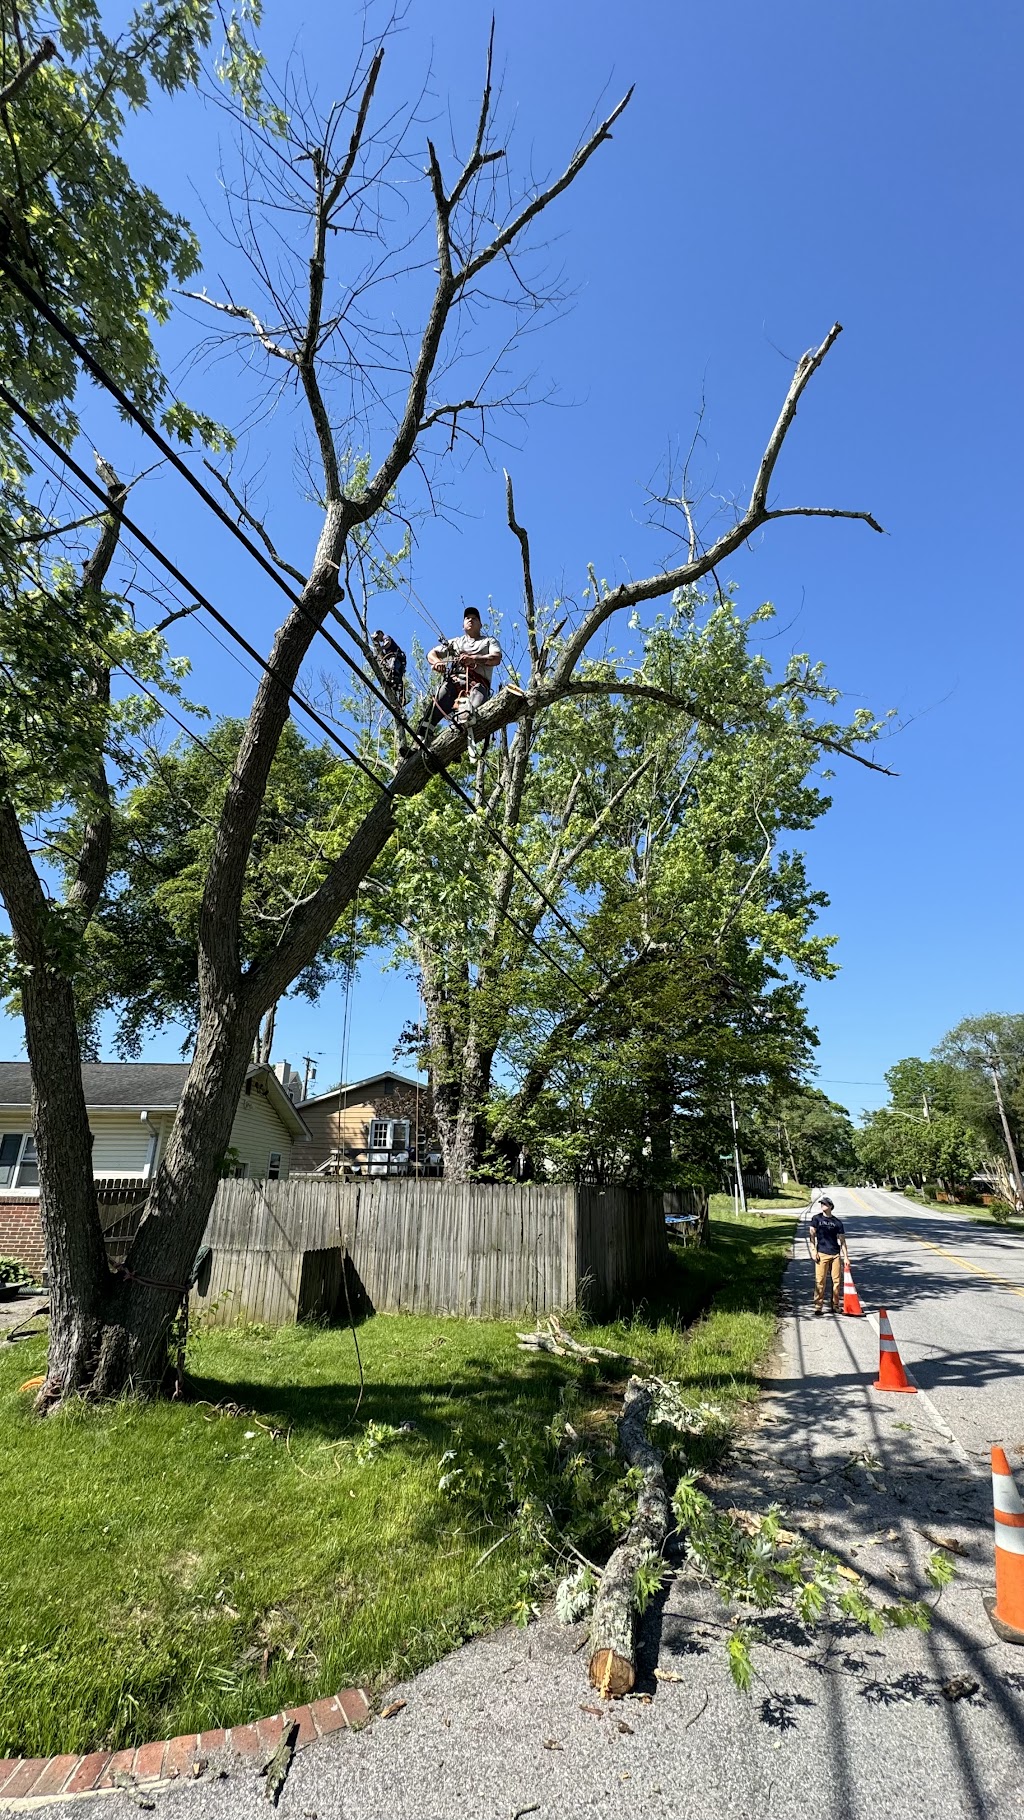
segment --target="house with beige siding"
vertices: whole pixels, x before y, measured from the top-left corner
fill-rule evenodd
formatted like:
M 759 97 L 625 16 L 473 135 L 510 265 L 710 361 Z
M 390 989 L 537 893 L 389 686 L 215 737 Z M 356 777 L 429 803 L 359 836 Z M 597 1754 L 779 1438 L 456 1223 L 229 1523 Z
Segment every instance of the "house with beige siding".
M 311 1139 L 293 1168 L 305 1172 L 405 1175 L 420 1170 L 436 1172 L 433 1122 L 429 1087 L 412 1077 L 388 1071 L 351 1083 L 343 1083 L 326 1092 L 300 1101 L 299 1109 Z
M 101 1207 L 142 1203 L 163 1156 L 189 1069 L 188 1063 L 87 1063 L 81 1068 L 93 1149 L 93 1171 Z M 31 1112 L 31 1082 L 28 1062 L 0 1062 L 0 1255 L 14 1256 L 38 1272 L 43 1258 L 36 1149 Z M 283 1063 L 274 1068 L 254 1064 L 249 1068 L 232 1127 L 224 1171 L 235 1176 L 271 1180 L 287 1178 L 294 1166 L 295 1151 L 308 1149 L 309 1131 L 293 1100 L 298 1077 Z

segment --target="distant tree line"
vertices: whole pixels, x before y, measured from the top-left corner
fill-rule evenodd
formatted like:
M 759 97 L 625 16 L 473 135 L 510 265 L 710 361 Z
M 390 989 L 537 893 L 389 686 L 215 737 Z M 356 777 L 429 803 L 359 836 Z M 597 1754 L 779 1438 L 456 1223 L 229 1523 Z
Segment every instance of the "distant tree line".
M 945 1035 L 930 1059 L 904 1058 L 885 1073 L 891 1102 L 868 1116 L 856 1136 L 856 1150 L 864 1172 L 873 1179 L 923 1185 L 931 1181 L 960 1200 L 972 1194 L 972 1177 L 984 1175 L 998 1198 L 1018 1210 L 1024 1205 L 1019 1161 L 1024 1130 L 1024 1014 L 989 1014 L 963 1020 Z

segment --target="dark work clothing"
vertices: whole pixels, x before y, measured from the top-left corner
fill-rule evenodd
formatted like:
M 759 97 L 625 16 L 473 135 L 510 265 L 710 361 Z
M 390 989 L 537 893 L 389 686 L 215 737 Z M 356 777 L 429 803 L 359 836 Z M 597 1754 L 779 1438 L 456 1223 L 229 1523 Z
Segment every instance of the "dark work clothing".
M 375 633 L 373 640 L 378 658 L 390 684 L 397 694 L 401 694 L 407 665 L 406 654 L 391 636 L 383 633 Z
M 426 728 L 434 726 L 440 718 L 450 716 L 464 688 L 462 673 L 446 677 L 426 708 L 421 724 Z M 480 709 L 491 696 L 490 682 L 481 678 L 474 680 L 464 705 L 475 710 Z
M 845 1229 L 842 1222 L 832 1213 L 819 1212 L 812 1217 L 809 1228 L 813 1245 L 820 1256 L 833 1257 L 840 1255 L 841 1241 L 845 1239 Z

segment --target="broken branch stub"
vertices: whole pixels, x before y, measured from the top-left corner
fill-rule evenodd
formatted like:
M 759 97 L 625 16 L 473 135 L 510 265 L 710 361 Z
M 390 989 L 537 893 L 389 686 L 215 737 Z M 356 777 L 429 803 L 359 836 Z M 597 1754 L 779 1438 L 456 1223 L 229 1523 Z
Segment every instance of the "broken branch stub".
M 642 1473 L 636 1511 L 624 1538 L 614 1551 L 604 1571 L 591 1618 L 590 1682 L 606 1698 L 620 1698 L 631 1690 L 635 1683 L 636 1575 L 639 1569 L 662 1554 L 670 1523 L 670 1506 L 661 1454 L 647 1438 L 647 1424 L 654 1404 L 651 1386 L 632 1376 L 627 1385 L 619 1429 L 620 1448 L 625 1465 Z

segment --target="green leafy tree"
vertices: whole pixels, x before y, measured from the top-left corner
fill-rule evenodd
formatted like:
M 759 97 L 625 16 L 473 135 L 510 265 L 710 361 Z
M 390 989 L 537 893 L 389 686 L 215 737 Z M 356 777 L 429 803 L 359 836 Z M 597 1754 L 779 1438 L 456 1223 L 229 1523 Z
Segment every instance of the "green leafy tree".
M 1019 1208 L 1024 1207 L 1024 1184 L 1020 1162 L 1024 1132 L 1024 1014 L 990 1014 L 964 1019 L 944 1036 L 934 1053 L 939 1061 L 957 1070 L 959 1110 L 984 1143 L 986 1155 L 1005 1197 Z
M 859 1171 L 854 1129 L 848 1110 L 811 1086 L 799 1086 L 768 1096 L 753 1117 L 753 1133 L 766 1166 L 773 1165 L 781 1178 L 783 1171 L 794 1173 L 798 1181 L 810 1187 L 854 1181 Z
M 966 1182 L 982 1158 L 979 1141 L 956 1112 L 935 1112 L 927 1118 L 923 1114 L 890 1107 L 868 1115 L 862 1128 L 856 1135 L 857 1154 L 866 1172 L 873 1178 L 914 1182 L 919 1186 L 936 1179 L 953 1184 Z
M 480 756 L 474 786 L 512 855 L 489 856 L 486 830 L 454 840 L 450 799 L 439 785 L 407 817 L 385 898 L 403 954 L 418 970 L 428 1020 L 419 1054 L 430 1070 L 446 1170 L 458 1179 L 493 1165 L 495 1140 L 504 1159 L 541 1153 L 562 1172 L 618 1181 L 703 1179 L 722 1140 L 715 1121 L 728 1106 L 729 1080 L 788 1078 L 810 1048 L 797 998 L 783 981 L 783 968 L 816 978 L 831 972 L 830 943 L 814 926 L 823 897 L 810 889 L 799 854 L 786 850 L 785 834 L 810 828 L 829 802 L 809 781 L 826 736 L 851 746 L 870 732 L 861 719 L 823 735 L 808 705 L 837 701 L 821 673 L 799 658 L 777 682 L 750 644 L 765 611 L 743 620 L 730 600 L 709 604 L 693 593 L 634 633 L 639 660 L 627 669 L 612 656 L 582 669 L 582 682 L 596 693 L 568 699 Z M 695 1111 L 715 1126 L 700 1143 Z M 539 934 L 555 968 L 529 939 Z
M 219 815 L 244 730 L 242 721 L 225 717 L 194 740 L 179 739 L 166 751 L 150 750 L 145 775 L 113 804 L 107 877 L 86 935 L 77 986 L 82 1037 L 95 1052 L 100 1016 L 109 1012 L 116 1020 L 115 1044 L 123 1055 L 136 1055 L 148 1034 L 176 1023 L 194 1037 L 198 980 L 198 924 L 204 884 Z M 331 748 L 310 744 L 290 722 L 278 747 L 253 842 L 253 856 L 240 911 L 240 946 L 245 965 L 255 966 L 272 953 L 300 903 L 315 888 L 367 808 L 369 781 Z M 313 1002 L 339 970 L 353 966 L 360 948 L 350 925 L 330 931 L 316 954 L 291 988 Z M 81 839 L 77 818 L 59 833 L 59 849 L 75 850 Z M 270 1060 L 270 1028 L 261 1033 L 261 1060 Z

